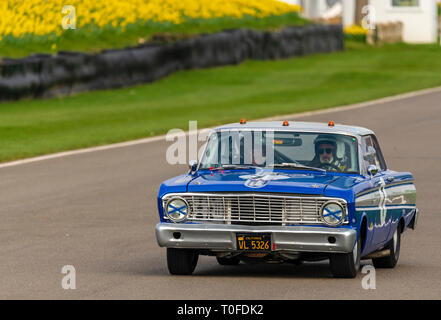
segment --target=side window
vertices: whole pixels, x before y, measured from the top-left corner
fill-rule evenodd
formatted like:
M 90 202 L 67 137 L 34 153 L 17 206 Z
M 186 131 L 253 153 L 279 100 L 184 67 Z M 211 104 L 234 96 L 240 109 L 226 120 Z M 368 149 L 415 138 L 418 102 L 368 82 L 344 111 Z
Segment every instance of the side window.
M 387 170 L 387 166 L 382 153 L 381 149 L 377 140 L 375 136 L 372 135 L 371 137 L 374 147 L 376 151 L 377 160 L 378 160 L 380 164 L 379 167 L 382 170 Z
M 419 2 L 421 1 L 417 0 L 392 0 L 392 7 L 419 7 L 420 3 Z
M 363 161 L 365 162 L 365 166 L 366 168 L 370 165 L 375 165 L 382 170 L 386 170 L 386 167 L 380 148 L 376 139 L 374 136 L 369 135 L 364 137 L 363 138 L 363 155 L 367 155 L 366 160 L 364 157 Z M 375 155 L 370 155 L 371 151 L 371 150 L 375 150 Z

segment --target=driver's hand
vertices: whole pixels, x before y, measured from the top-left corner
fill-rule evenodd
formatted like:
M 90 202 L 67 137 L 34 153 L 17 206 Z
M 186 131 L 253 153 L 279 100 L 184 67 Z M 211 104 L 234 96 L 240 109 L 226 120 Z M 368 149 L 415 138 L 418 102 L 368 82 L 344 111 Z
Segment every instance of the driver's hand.
M 342 172 L 343 170 L 339 167 L 331 163 L 323 163 L 319 166 L 322 168 L 326 170 L 326 171 L 335 172 Z

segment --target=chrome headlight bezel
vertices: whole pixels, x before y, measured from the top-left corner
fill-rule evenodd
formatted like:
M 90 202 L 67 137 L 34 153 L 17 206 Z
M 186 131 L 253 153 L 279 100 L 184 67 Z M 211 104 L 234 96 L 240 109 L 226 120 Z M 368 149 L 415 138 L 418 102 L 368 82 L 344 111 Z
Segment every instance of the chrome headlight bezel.
M 163 206 L 164 214 L 165 218 L 166 218 L 171 221 L 176 223 L 180 222 L 184 222 L 187 218 L 188 217 L 190 208 L 188 202 L 182 197 L 176 196 L 174 196 L 170 198 L 165 200 L 165 205 Z M 181 201 L 185 206 L 185 213 L 182 212 L 182 206 L 180 207 L 174 207 L 174 213 L 177 209 L 181 215 L 181 217 L 177 219 L 170 215 L 170 213 L 169 206 L 175 201 Z
M 326 225 L 331 226 L 338 226 L 342 225 L 345 221 L 347 216 L 347 213 L 345 207 L 339 202 L 335 200 L 332 200 L 325 202 L 322 206 L 320 210 L 320 217 L 321 219 Z M 340 219 L 336 222 L 331 222 L 325 218 L 327 217 L 325 214 L 325 207 L 332 205 L 338 206 L 338 208 L 340 208 L 341 215 Z M 336 217 L 335 215 L 331 213 L 331 214 L 335 219 Z M 327 213 L 328 215 L 329 217 L 329 213 Z

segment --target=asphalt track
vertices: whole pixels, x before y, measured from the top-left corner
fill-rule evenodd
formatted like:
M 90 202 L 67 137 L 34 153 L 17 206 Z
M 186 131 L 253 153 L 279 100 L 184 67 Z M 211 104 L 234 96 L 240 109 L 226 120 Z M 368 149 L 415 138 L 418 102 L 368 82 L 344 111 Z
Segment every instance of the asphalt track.
M 289 264 L 277 265 L 244 265 L 232 267 L 219 266 L 213 257 L 201 257 L 194 276 L 172 276 L 167 273 L 165 249 L 157 247 L 154 229 L 157 222 L 156 196 L 159 185 L 163 180 L 186 171 L 187 166 L 169 166 L 165 159 L 166 149 L 169 145 L 164 140 L 74 155 L 8 167 L 0 167 L 0 298 L 5 299 L 237 299 L 441 299 L 441 95 L 440 91 L 352 110 L 302 116 L 301 121 L 328 121 L 368 127 L 375 130 L 389 167 L 397 171 L 411 171 L 415 176 L 418 198 L 417 202 L 421 215 L 417 229 L 408 231 L 403 235 L 400 261 L 394 270 L 378 269 L 376 273 L 376 290 L 362 289 L 362 273 L 355 279 L 333 279 L 326 263 L 307 263 L 297 267 Z M 60 270 L 66 265 L 74 265 L 76 272 L 76 290 L 64 290 L 61 285 L 63 275 Z

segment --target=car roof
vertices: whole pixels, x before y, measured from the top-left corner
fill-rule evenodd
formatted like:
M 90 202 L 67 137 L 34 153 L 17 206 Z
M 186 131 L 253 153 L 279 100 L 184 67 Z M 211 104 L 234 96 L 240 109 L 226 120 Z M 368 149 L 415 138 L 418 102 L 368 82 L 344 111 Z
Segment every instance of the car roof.
M 301 122 L 290 120 L 287 126 L 283 126 L 283 121 L 264 121 L 246 122 L 245 124 L 233 123 L 214 128 L 214 131 L 235 130 L 269 130 L 284 131 L 307 132 L 326 133 L 343 134 L 357 136 L 361 136 L 374 133 L 373 131 L 363 127 L 344 125 L 335 123 L 335 126 L 329 126 L 328 123 L 311 122 Z

